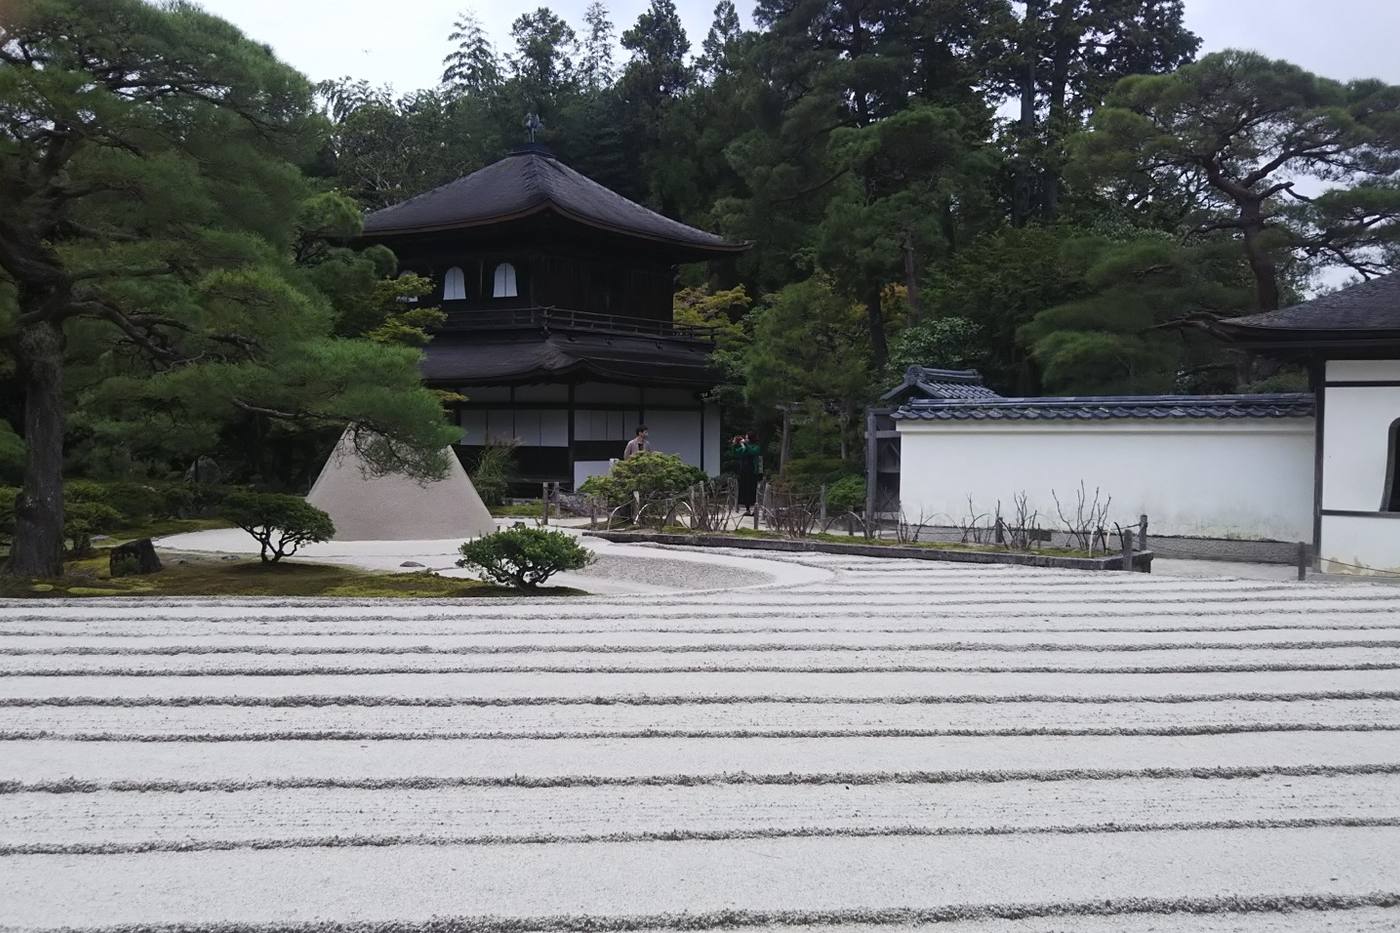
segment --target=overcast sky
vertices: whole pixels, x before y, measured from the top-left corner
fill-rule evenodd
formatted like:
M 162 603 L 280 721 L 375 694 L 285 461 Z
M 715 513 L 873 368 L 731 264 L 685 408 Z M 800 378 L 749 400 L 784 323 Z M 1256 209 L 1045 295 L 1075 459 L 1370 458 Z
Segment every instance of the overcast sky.
M 473 8 L 501 48 L 508 43 L 510 23 L 516 16 L 542 3 L 479 0 L 253 0 L 201 0 L 205 8 L 238 24 L 251 38 L 270 44 L 281 57 L 316 80 L 349 75 L 404 91 L 436 85 L 452 21 L 461 9 Z M 1203 38 L 1203 52 L 1230 47 L 1252 48 L 1337 79 L 1377 77 L 1400 85 L 1400 55 L 1395 50 L 1400 31 L 1400 0 L 1186 0 L 1187 25 Z M 675 0 L 696 52 L 712 18 L 714 0 Z M 606 0 L 619 35 L 647 5 L 647 0 Z M 587 0 L 551 0 L 546 4 L 580 30 Z M 753 0 L 735 0 L 746 22 Z

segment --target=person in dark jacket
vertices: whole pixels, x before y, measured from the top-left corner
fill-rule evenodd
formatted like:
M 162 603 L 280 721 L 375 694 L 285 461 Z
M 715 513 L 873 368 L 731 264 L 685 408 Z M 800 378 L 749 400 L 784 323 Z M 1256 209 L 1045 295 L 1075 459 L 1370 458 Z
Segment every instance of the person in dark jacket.
M 762 471 L 761 460 L 761 451 L 751 434 L 743 434 L 735 437 L 732 443 L 732 452 L 735 459 L 738 472 L 738 504 L 744 507 L 746 516 L 751 515 L 756 502 L 757 484 Z

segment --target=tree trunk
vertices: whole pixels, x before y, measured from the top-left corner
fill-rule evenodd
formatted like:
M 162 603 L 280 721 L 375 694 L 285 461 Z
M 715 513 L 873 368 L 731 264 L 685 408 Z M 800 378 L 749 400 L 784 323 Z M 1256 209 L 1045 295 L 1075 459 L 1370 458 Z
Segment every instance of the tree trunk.
M 1277 310 L 1281 304 L 1275 262 L 1260 243 L 1260 239 L 1266 231 L 1260 204 L 1256 202 L 1241 205 L 1241 227 L 1248 263 L 1256 282 L 1256 308 L 1259 312 Z
M 904 261 L 904 270 L 909 310 L 909 324 L 913 325 L 919 323 L 921 316 L 921 299 L 917 268 L 917 260 L 913 232 L 906 232 L 903 245 Z
M 888 360 L 888 346 L 883 317 L 880 287 L 872 286 L 866 300 L 866 305 L 870 335 L 873 365 L 875 369 L 883 369 Z
M 1015 227 L 1023 226 L 1030 218 L 1032 195 L 1032 161 L 1030 157 L 1031 142 L 1035 131 L 1035 117 L 1038 52 L 1037 35 L 1040 1 L 1028 0 L 1022 25 L 1021 52 L 1022 59 L 1018 84 L 1020 100 L 1020 116 L 1016 134 L 1018 142 L 1012 192 L 1012 222 Z
M 1066 106 L 1071 58 L 1079 37 L 1069 34 L 1074 25 L 1073 18 L 1076 5 L 1068 0 L 1061 0 L 1053 21 L 1054 45 L 1049 94 L 1049 107 L 1047 121 L 1047 144 L 1048 156 L 1043 175 L 1042 212 L 1044 219 L 1053 221 L 1057 215 L 1061 174 L 1062 147 L 1068 128 L 1068 116 Z
M 789 457 L 791 429 L 791 403 L 785 403 L 782 409 L 782 428 L 779 457 L 779 475 L 784 476 Z
M 64 519 L 62 465 L 65 418 L 62 393 L 64 340 L 61 323 L 43 321 L 20 326 L 16 341 L 18 366 L 24 393 L 24 435 L 27 451 L 22 490 L 16 502 L 14 539 L 9 560 L 2 571 L 8 575 L 28 578 L 62 576 L 63 524 Z

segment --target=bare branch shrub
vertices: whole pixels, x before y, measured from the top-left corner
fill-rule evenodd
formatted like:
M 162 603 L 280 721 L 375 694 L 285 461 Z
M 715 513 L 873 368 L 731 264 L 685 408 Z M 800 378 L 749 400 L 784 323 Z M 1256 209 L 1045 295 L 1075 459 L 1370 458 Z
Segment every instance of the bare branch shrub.
M 988 513 L 978 513 L 970 495 L 968 495 L 968 514 L 958 521 L 956 526 L 961 533 L 960 543 L 983 544 L 988 543 L 992 538 L 994 530 L 992 526 L 986 524 Z
M 691 530 L 711 533 L 729 531 L 733 527 L 737 513 L 737 486 L 733 479 L 723 478 L 696 484 L 687 490 L 684 498 L 688 506 Z
M 1012 495 L 1012 509 L 1010 517 L 1003 517 L 1001 502 L 997 501 L 995 525 L 997 543 L 1001 544 L 1011 550 L 1025 551 L 1034 549 L 1043 537 L 1038 524 L 1038 512 L 1030 509 L 1028 494 L 1023 490 Z
M 922 510 L 915 521 L 910 521 L 908 514 L 901 507 L 896 525 L 896 538 L 899 543 L 906 544 L 918 544 L 921 534 L 928 521 L 928 514 Z
M 1102 499 L 1100 487 L 1096 487 L 1092 500 L 1088 497 L 1085 483 L 1081 480 L 1076 496 L 1075 508 L 1072 516 L 1068 516 L 1057 494 L 1052 489 L 1052 494 L 1060 520 L 1064 525 L 1074 545 L 1093 554 L 1097 546 L 1099 550 L 1107 552 L 1107 519 L 1112 500 L 1111 496 Z
M 784 535 L 796 537 L 808 537 L 819 522 L 821 508 L 819 495 L 803 495 L 770 483 L 757 507 L 769 528 Z

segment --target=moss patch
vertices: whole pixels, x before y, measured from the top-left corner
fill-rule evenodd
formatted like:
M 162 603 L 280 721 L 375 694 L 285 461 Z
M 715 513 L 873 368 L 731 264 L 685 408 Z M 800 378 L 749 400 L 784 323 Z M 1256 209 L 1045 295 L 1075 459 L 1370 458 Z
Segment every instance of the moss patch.
M 229 596 L 390 598 L 453 598 L 521 595 L 514 591 L 469 579 L 443 577 L 428 573 L 373 573 L 336 565 L 295 562 L 265 565 L 256 559 L 221 560 L 161 554 L 166 569 L 151 575 L 110 578 L 107 571 L 108 555 L 104 551 L 92 557 L 67 563 L 63 579 L 31 581 L 0 578 L 0 597 L 54 598 L 116 596 Z M 538 595 L 572 595 L 579 591 L 566 588 L 545 588 Z
M 540 518 L 543 513 L 543 504 L 540 500 L 522 503 L 509 503 L 490 507 L 489 511 L 493 517 L 508 518 Z M 551 510 L 557 514 L 557 508 Z

